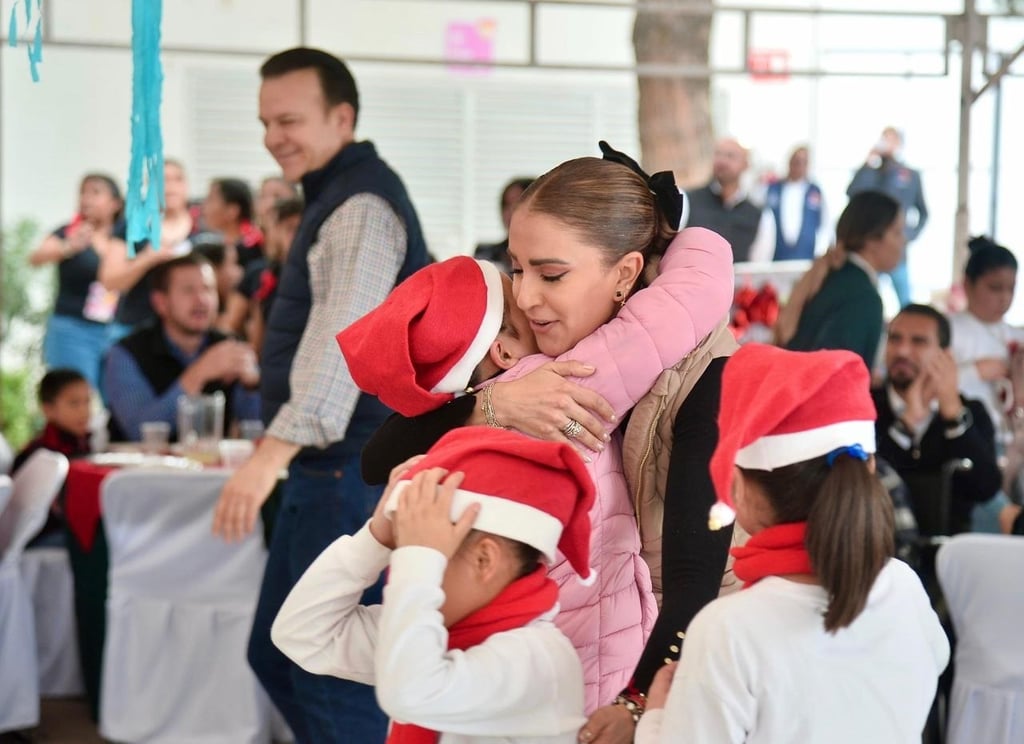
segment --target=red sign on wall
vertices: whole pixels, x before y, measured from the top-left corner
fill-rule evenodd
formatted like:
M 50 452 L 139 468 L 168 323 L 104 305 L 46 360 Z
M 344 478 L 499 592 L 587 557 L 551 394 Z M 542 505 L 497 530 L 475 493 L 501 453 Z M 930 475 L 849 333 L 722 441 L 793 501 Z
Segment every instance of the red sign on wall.
M 784 81 L 789 79 L 790 55 L 788 50 L 780 49 L 759 49 L 750 51 L 748 55 L 747 67 L 753 80 L 761 82 L 772 81 Z

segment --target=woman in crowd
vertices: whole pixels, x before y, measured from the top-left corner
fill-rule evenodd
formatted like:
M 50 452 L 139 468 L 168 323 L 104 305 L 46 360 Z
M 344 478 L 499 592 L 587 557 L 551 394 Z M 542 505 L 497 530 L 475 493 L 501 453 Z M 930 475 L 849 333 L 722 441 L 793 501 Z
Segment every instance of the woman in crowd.
M 201 214 L 205 229 L 219 233 L 224 243 L 235 248 L 238 262 L 243 268 L 263 258 L 263 234 L 253 223 L 253 200 L 250 188 L 244 181 L 234 178 L 218 178 L 211 181 L 206 198 L 202 201 Z
M 873 368 L 883 329 L 882 301 L 878 291 L 878 276 L 899 266 L 905 247 L 904 218 L 898 201 L 880 192 L 866 191 L 853 196 L 840 216 L 836 228 L 837 246 L 846 258 L 838 269 L 829 271 L 829 258 L 820 259 L 807 278 L 797 284 L 787 306 L 786 316 L 798 319 L 793 336 L 784 344 L 792 350 L 846 349 L 860 355 L 869 369 Z
M 111 177 L 100 174 L 87 174 L 80 183 L 78 211 L 69 223 L 58 228 L 33 251 L 28 260 L 34 266 L 56 264 L 58 271 L 57 297 L 53 313 L 48 322 L 43 352 L 44 362 L 48 368 L 71 368 L 79 371 L 94 389 L 99 389 L 99 378 L 103 355 L 109 344 L 107 327 L 113 318 L 117 303 L 117 295 L 107 291 L 97 280 L 101 262 L 110 254 L 124 251 L 122 212 L 123 202 L 119 187 Z
M 689 742 L 798 744 L 802 743 L 918 742 L 933 701 L 939 676 L 949 660 L 949 644 L 918 577 L 909 566 L 893 558 L 893 516 L 890 500 L 874 472 L 874 411 L 868 372 L 860 359 L 845 350 L 798 354 L 763 345 L 745 345 L 726 363 L 721 385 L 720 439 L 711 461 L 711 474 L 719 501 L 710 515 L 712 522 L 738 521 L 751 536 L 745 547 L 734 549 L 736 576 L 745 581 L 742 591 L 712 602 L 697 615 L 681 642 L 682 658 L 658 673 L 636 735 L 638 744 Z
M 645 260 L 662 252 L 681 213 L 680 195 L 673 184 L 656 187 L 623 163 L 586 158 L 566 163 L 536 181 L 525 194 L 511 221 L 510 242 L 516 303 L 526 314 L 543 354 L 576 358 L 573 349 L 612 319 L 631 290 L 644 285 L 641 269 Z M 408 420 L 393 418 L 364 451 L 364 476 L 373 481 L 399 453 L 426 449 L 443 430 L 471 423 L 502 425 L 547 438 L 575 441 L 601 450 L 592 467 L 599 493 L 599 506 L 592 514 L 595 530 L 593 547 L 599 586 L 589 592 L 572 584 L 562 585 L 562 613 L 558 623 L 577 644 L 589 683 L 587 711 L 610 702 L 631 676 L 642 649 L 650 605 L 643 604 L 647 570 L 639 558 L 639 537 L 621 470 L 618 440 L 583 409 L 596 407 L 592 398 L 581 407 L 550 366 L 512 382 L 496 382 L 479 411 L 472 396 L 463 397 L 431 414 Z M 700 334 L 678 350 L 681 356 L 725 314 L 732 289 L 729 253 L 722 245 L 721 267 L 702 257 L 688 273 L 695 284 L 684 305 L 691 318 L 679 328 L 680 333 Z M 600 358 L 589 384 L 616 402 L 621 416 L 646 392 L 664 365 L 634 377 L 611 358 Z M 536 357 L 517 371 L 540 364 Z M 589 634 L 593 641 L 582 645 L 578 639 Z M 619 273 L 623 265 L 634 266 L 627 274 Z M 585 420 L 591 434 L 580 428 Z
M 967 397 L 982 400 L 996 428 L 1000 444 L 1006 447 L 1014 437 L 1006 414 L 1024 404 L 1024 399 L 1016 400 L 1011 379 L 1011 359 L 1018 350 L 1024 351 L 1024 330 L 1011 326 L 1003 320 L 1013 301 L 1018 267 L 1017 259 L 1010 250 L 986 238 L 979 237 L 969 241 L 970 255 L 964 271 L 964 286 L 967 302 L 967 310 L 950 315 L 952 354 L 957 362 L 961 392 Z
M 122 293 L 112 328 L 115 341 L 142 325 L 155 321 L 156 317 L 150 304 L 148 274 L 154 266 L 191 251 L 189 239 L 198 232 L 188 205 L 188 186 L 183 166 L 176 160 L 164 159 L 164 185 L 165 207 L 161 227 L 160 246 L 155 250 L 145 242 L 134 246 L 134 255 L 129 255 L 127 245 L 122 242 L 104 255 L 99 269 L 99 279 L 107 289 Z
M 257 226 L 264 234 L 273 220 L 274 206 L 280 202 L 300 198 L 297 188 L 281 176 L 269 176 L 263 179 L 255 199 L 254 210 L 254 218 Z

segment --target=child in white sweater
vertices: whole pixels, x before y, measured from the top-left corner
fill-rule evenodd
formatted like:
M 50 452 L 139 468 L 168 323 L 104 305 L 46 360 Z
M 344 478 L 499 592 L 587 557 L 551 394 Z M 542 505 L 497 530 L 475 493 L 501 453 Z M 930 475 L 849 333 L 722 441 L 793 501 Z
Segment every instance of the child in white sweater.
M 589 577 L 589 512 L 595 489 L 579 454 L 569 445 L 535 441 L 517 433 L 485 427 L 464 427 L 445 436 L 425 455 L 397 468 L 371 521 L 358 534 L 339 538 L 314 561 L 284 602 L 270 633 L 275 644 L 298 665 L 315 674 L 328 674 L 375 686 L 380 707 L 393 719 L 388 744 L 489 742 L 570 744 L 583 722 L 583 669 L 572 645 L 552 621 L 558 610 L 558 590 L 540 561 L 551 562 L 559 550 L 582 577 Z M 389 572 L 382 605 L 359 606 L 361 591 L 375 583 L 384 568 Z

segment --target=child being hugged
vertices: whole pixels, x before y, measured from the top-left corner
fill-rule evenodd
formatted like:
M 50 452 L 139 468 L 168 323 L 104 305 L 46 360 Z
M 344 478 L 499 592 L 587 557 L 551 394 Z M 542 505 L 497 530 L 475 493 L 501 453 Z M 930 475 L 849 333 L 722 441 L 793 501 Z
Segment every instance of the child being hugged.
M 356 535 L 341 537 L 318 557 L 289 594 L 272 628 L 272 640 L 290 658 L 309 672 L 336 676 L 375 686 L 381 707 L 393 719 L 388 744 L 465 744 L 490 741 L 570 744 L 583 721 L 583 672 L 574 648 L 552 621 L 558 610 L 558 588 L 542 563 L 552 563 L 558 550 L 584 578 L 589 576 L 589 511 L 594 499 L 594 486 L 578 453 L 570 445 L 536 441 L 516 433 L 483 427 L 466 427 L 447 434 L 426 454 L 397 467 L 372 518 Z M 374 584 L 385 567 L 389 572 L 382 605 L 359 606 L 362 590 Z
M 735 575 L 745 582 L 744 590 L 711 602 L 692 621 L 683 641 L 680 662 L 662 668 L 650 690 L 646 712 L 637 729 L 637 744 L 672 742 L 843 744 L 919 742 L 936 691 L 937 679 L 949 660 L 949 644 L 915 572 L 893 556 L 892 503 L 874 473 L 874 408 L 869 391 L 869 373 L 861 359 L 848 351 L 790 352 L 767 346 L 746 345 L 726 362 L 722 383 L 719 442 L 710 465 L 719 503 L 712 509 L 712 527 L 735 520 L 752 535 L 745 546 L 733 549 Z

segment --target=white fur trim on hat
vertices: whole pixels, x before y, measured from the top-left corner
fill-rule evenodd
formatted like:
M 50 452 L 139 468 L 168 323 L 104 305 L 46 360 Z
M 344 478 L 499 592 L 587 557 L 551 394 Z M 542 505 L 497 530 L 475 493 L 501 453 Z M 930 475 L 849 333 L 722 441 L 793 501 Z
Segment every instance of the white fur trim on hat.
M 542 553 L 549 564 L 555 564 L 558 544 L 563 530 L 562 522 L 549 513 L 526 504 L 494 496 L 461 489 L 457 489 L 453 495 L 450 517 L 453 523 L 460 517 L 468 506 L 474 503 L 480 504 L 481 508 L 473 525 L 474 529 L 501 536 L 531 545 Z M 389 519 L 396 510 L 399 496 L 408 486 L 411 481 L 403 480 L 396 484 L 385 505 L 384 513 Z
M 458 361 L 434 387 L 431 393 L 461 393 L 468 387 L 474 371 L 486 355 L 491 344 L 496 338 L 501 328 L 504 309 L 504 294 L 500 272 L 491 262 L 477 260 L 477 264 L 481 269 L 486 287 L 486 306 L 482 320 L 475 336 L 465 353 Z M 453 287 L 453 291 L 459 290 Z
M 738 451 L 735 458 L 735 464 L 742 468 L 769 471 L 824 455 L 840 447 L 858 444 L 868 453 L 875 453 L 875 425 L 873 421 L 845 421 L 817 428 L 786 434 L 764 436 Z

